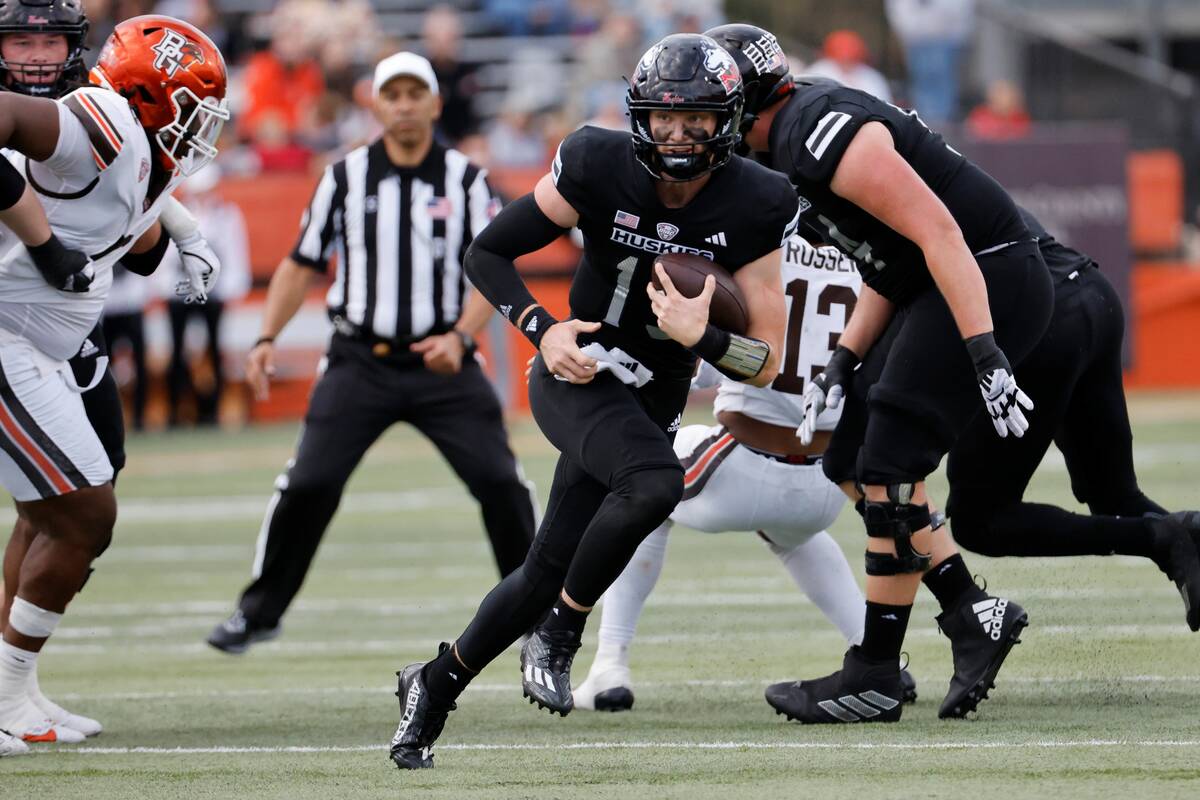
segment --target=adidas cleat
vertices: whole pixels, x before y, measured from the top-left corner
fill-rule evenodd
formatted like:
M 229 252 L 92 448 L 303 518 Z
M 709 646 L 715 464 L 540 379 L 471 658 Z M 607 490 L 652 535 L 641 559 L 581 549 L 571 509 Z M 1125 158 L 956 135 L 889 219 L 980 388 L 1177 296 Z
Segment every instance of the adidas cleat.
M 21 739 L 11 735 L 6 731 L 0 729 L 0 758 L 29 754 L 30 750 L 27 744 Z
M 1200 544 L 1200 511 L 1185 511 L 1154 517 L 1150 523 L 1154 536 L 1155 561 L 1175 584 L 1184 603 L 1186 623 L 1193 632 L 1200 631 L 1200 553 L 1197 548 Z
M 939 710 L 939 718 L 962 718 L 975 709 L 995 685 L 995 678 L 1013 646 L 1020 642 L 1020 633 L 1028 624 L 1028 616 L 1022 607 L 1008 599 L 986 596 L 981 600 L 971 603 L 964 603 L 957 608 L 944 612 L 936 618 L 940 630 L 951 640 L 954 668 L 948 693 Z
M 522 686 L 524 695 L 533 704 L 565 717 L 574 707 L 570 681 L 570 669 L 573 659 L 581 644 L 577 637 L 569 632 L 548 631 L 539 627 L 521 649 Z
M 918 698 L 917 686 L 915 679 L 907 669 L 900 669 L 901 700 L 903 704 L 914 704 Z
M 900 671 L 895 660 L 880 662 L 866 658 L 856 644 L 845 653 L 842 670 L 816 680 L 773 684 L 766 689 L 765 696 L 769 705 L 789 720 L 809 724 L 827 724 L 865 722 L 895 722 L 901 718 L 903 692 Z
M 253 644 L 273 640 L 281 634 L 281 625 L 267 626 L 256 625 L 245 618 L 242 611 L 238 609 L 227 619 L 216 626 L 205 640 L 209 645 L 228 654 L 239 655 L 243 653 Z
M 623 666 L 614 666 L 598 670 L 593 667 L 586 680 L 572 692 L 574 707 L 578 709 L 615 712 L 633 709 L 634 701 L 630 670 Z
M 449 712 L 456 709 L 456 704 L 452 703 L 447 707 L 439 707 L 432 700 L 425 685 L 422 673 L 426 661 L 406 665 L 398 674 L 398 695 L 401 712 L 401 719 L 390 745 L 390 759 L 401 769 L 433 768 L 432 746 L 442 731 Z M 450 645 L 443 642 L 439 648 L 439 655 L 449 649 Z

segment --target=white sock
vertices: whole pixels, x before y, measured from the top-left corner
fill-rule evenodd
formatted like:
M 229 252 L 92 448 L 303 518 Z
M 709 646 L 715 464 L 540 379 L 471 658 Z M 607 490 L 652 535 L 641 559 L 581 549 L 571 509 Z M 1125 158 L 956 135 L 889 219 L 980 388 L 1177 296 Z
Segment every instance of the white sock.
M 839 630 L 851 645 L 861 644 L 865 620 L 865 600 L 842 550 L 827 532 L 822 531 L 790 550 L 784 550 L 768 541 L 768 546 L 781 561 L 797 585 Z
M 0 640 L 0 703 L 17 698 L 25 698 L 30 677 L 35 671 L 38 653 L 19 648 L 6 641 Z
M 668 520 L 643 540 L 625 569 L 604 595 L 599 632 L 599 644 L 593 668 L 609 666 L 628 666 L 628 651 L 635 634 L 637 624 L 647 599 L 658 579 L 664 562 L 668 536 L 672 523 Z

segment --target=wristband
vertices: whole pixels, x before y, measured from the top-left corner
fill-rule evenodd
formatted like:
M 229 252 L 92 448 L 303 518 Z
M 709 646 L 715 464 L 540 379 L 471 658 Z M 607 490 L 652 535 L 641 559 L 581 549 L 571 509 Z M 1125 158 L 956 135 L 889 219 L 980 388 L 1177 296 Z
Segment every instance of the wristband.
M 847 375 L 853 372 L 862 361 L 853 351 L 846 347 L 839 344 L 835 349 L 824 371 L 827 375 L 831 372 L 835 372 L 840 369 L 844 371 Z
M 263 344 L 273 344 L 275 340 L 275 336 L 262 336 L 257 339 L 254 344 L 252 348 L 253 349 Z
M 1003 369 L 1008 372 L 1012 372 L 1011 366 L 1004 354 L 996 344 L 993 333 L 989 331 L 963 340 L 968 353 L 972 359 L 978 376 L 983 376 L 997 369 Z
M 550 327 L 558 322 L 542 305 L 536 305 L 526 313 L 521 325 L 521 331 L 534 347 L 540 349 L 540 342 Z
M 721 373 L 737 381 L 744 381 L 756 377 L 763 369 L 770 355 L 770 347 L 767 342 L 731 333 L 718 328 L 710 323 L 701 338 L 690 349 L 697 355 L 710 363 Z
M 179 244 L 189 244 L 199 237 L 199 223 L 189 210 L 172 196 L 164 205 L 159 215 L 159 221 L 172 240 Z
M 26 181 L 6 158 L 0 157 L 0 197 L 0 210 L 6 210 L 12 207 L 19 201 L 23 194 L 26 186 Z
M 460 329 L 455 328 L 450 331 L 460 339 L 464 350 L 469 350 L 475 347 L 476 343 L 474 337 L 468 333 Z

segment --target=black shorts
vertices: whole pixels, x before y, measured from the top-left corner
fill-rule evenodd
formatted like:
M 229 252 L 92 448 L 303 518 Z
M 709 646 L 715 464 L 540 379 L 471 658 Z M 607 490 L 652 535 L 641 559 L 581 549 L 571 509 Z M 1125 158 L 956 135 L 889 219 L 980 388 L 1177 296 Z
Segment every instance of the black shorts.
M 973 366 L 949 308 L 936 287 L 928 287 L 900 309 L 855 375 L 844 403 L 843 414 L 823 460 L 825 475 L 835 482 L 854 480 L 863 485 L 884 485 L 923 481 L 936 467 L 969 423 L 984 407 Z M 1030 353 L 1048 326 L 1053 304 L 1052 284 L 1035 242 L 1029 241 L 977 258 L 987 289 L 996 340 L 1014 367 Z
M 654 379 L 639 389 L 625 385 L 607 371 L 599 373 L 589 384 L 576 385 L 559 380 L 549 373 L 539 355 L 533 366 L 529 386 L 530 403 L 534 418 L 547 438 L 563 455 L 600 483 L 610 487 L 616 475 L 648 468 L 672 466 L 682 470 L 673 448 L 673 440 L 680 423 L 689 388 L 688 381 Z
M 107 345 L 102 328 L 99 323 L 88 336 L 79 352 L 68 361 L 78 386 L 86 386 L 92 383 L 98 370 L 104 370 L 97 384 L 82 394 L 85 412 L 103 447 L 114 470 L 114 480 L 127 461 L 124 449 L 125 437 L 123 410 L 119 391 L 111 371 L 107 366 Z

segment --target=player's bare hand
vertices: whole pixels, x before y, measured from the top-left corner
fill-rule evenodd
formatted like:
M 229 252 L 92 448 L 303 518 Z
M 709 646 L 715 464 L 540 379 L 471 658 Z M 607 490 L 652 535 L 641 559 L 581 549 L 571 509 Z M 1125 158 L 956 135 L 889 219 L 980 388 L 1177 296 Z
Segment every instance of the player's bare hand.
M 574 384 L 584 384 L 590 382 L 596 375 L 596 361 L 582 352 L 575 341 L 580 333 L 590 333 L 599 330 L 600 322 L 587 322 L 580 320 L 567 320 L 553 325 L 546 331 L 540 343 L 540 352 L 549 372 Z
M 275 375 L 274 356 L 274 345 L 270 342 L 260 342 L 247 354 L 246 369 L 246 380 L 252 391 L 256 401 L 266 401 L 269 396 L 269 381 Z
M 710 302 L 715 290 L 716 282 L 712 275 L 707 276 L 701 293 L 696 298 L 687 298 L 679 292 L 660 263 L 656 261 L 654 268 L 662 286 L 661 290 L 655 288 L 652 282 L 647 284 L 647 290 L 651 303 L 651 308 L 657 319 L 658 327 L 672 339 L 686 347 L 694 346 L 704 334 L 708 324 Z
M 426 368 L 435 373 L 445 375 L 457 374 L 461 370 L 463 357 L 465 353 L 462 337 L 452 332 L 447 334 L 431 335 L 410 345 L 410 351 L 421 354 Z

